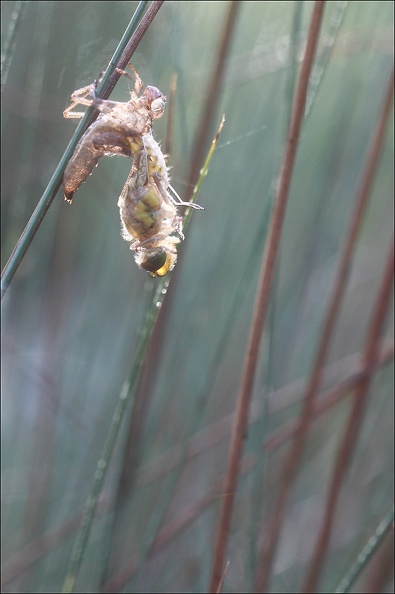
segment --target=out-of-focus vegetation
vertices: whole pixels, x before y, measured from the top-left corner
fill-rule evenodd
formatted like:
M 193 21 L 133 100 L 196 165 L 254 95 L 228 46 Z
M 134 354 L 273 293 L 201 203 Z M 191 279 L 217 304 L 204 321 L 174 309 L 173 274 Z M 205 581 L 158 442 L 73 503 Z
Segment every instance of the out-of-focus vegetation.
M 129 571 L 114 591 L 199 592 L 208 588 L 220 491 L 212 491 L 226 467 L 231 415 L 234 409 L 269 215 L 283 153 L 291 100 L 290 90 L 311 15 L 312 2 L 244 2 L 240 7 L 210 139 L 224 112 L 227 120 L 198 201 L 206 210 L 194 213 L 146 362 L 138 436 L 131 459 L 124 461 L 131 407 L 124 422 L 77 584 L 77 592 L 98 591 L 132 562 L 139 571 Z M 127 244 L 120 238 L 117 200 L 132 163 L 125 158 L 103 158 L 69 206 L 59 192 L 2 302 L 2 487 L 3 592 L 53 592 L 61 589 L 76 531 L 76 520 L 90 492 L 93 475 L 121 386 L 130 373 L 147 305 L 156 281 L 137 268 Z M 287 444 L 268 452 L 261 447 L 266 438 L 296 416 L 304 382 L 310 368 L 370 142 L 393 64 L 393 6 L 391 2 L 327 2 L 306 118 L 297 158 L 254 395 L 254 421 L 244 449 L 253 462 L 239 483 L 228 555 L 230 563 L 222 591 L 238 592 L 250 588 L 258 559 L 255 550 L 276 497 L 279 475 Z M 138 3 L 132 2 L 48 2 L 28 2 L 9 48 L 7 42 L 17 2 L 2 2 L 2 51 L 9 50 L 10 67 L 2 95 L 2 261 L 4 265 L 73 134 L 75 123 L 61 117 L 73 90 L 92 82 L 106 67 Z M 145 83 L 155 85 L 168 95 L 172 74 L 178 74 L 171 158 L 173 184 L 180 195 L 189 199 L 192 189 L 186 186 L 197 130 L 228 9 L 227 2 L 165 2 L 131 60 Z M 343 490 L 320 591 L 332 591 L 386 511 L 393 497 L 392 418 L 393 367 L 389 364 L 375 373 L 361 435 Z M 393 229 L 393 128 L 391 120 L 328 359 L 331 386 L 352 369 L 353 356 L 361 350 Z M 311 557 L 334 456 L 349 407 L 348 398 L 315 421 L 288 507 L 270 591 L 297 591 Z M 163 528 L 201 501 L 190 521 L 147 557 L 147 543 L 159 508 L 164 507 Z M 117 507 L 121 474 L 129 467 L 138 469 L 120 511 Z M 186 442 L 192 448 L 181 458 L 182 470 L 177 477 L 171 459 Z M 122 78 L 111 97 L 121 101 L 128 99 L 128 81 Z M 153 124 L 156 139 L 166 138 L 166 116 Z M 289 47 L 296 10 L 301 15 L 295 46 Z M 392 319 L 388 319 L 384 338 L 391 338 Z M 381 591 L 392 591 L 390 575 Z M 254 488 L 261 481 L 258 498 Z

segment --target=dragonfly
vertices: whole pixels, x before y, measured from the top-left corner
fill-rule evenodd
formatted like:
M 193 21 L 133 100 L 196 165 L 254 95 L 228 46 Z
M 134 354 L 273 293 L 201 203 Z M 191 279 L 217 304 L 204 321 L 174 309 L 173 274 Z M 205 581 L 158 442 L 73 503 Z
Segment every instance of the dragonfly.
M 132 167 L 118 201 L 121 221 L 121 231 L 123 238 L 131 243 L 130 249 L 134 251 L 136 263 L 153 277 L 164 276 L 173 269 L 177 261 L 177 244 L 185 238 L 182 231 L 183 218 L 178 214 L 177 206 L 191 207 L 199 210 L 203 208 L 195 203 L 182 201 L 171 185 L 165 156 L 152 134 L 152 121 L 162 116 L 166 106 L 166 98 L 157 87 L 147 86 L 141 96 L 142 82 L 136 70 L 129 64 L 134 76 L 134 88 L 129 102 L 116 102 L 98 98 L 96 92 L 99 81 L 75 91 L 71 96 L 70 106 L 62 114 L 67 118 L 83 118 L 84 112 L 74 111 L 77 105 L 95 106 L 100 112 L 99 117 L 84 133 L 66 167 L 63 178 L 63 187 L 65 199 L 71 203 L 74 194 L 91 173 L 101 157 L 105 155 L 120 155 L 134 158 Z M 129 73 L 122 70 L 117 71 L 133 80 Z
M 158 143 L 157 143 L 150 132 L 135 140 L 135 157 L 133 166 L 122 191 L 118 202 L 122 227 L 122 236 L 127 241 L 132 241 L 130 249 L 135 252 L 135 260 L 139 267 L 147 271 L 152 277 L 159 276 L 164 276 L 173 269 L 177 261 L 177 244 L 184 239 L 182 228 L 183 218 L 178 214 L 177 207 L 184 206 L 202 210 L 203 208 L 195 203 L 182 201 L 170 183 L 168 169 L 165 158 Z

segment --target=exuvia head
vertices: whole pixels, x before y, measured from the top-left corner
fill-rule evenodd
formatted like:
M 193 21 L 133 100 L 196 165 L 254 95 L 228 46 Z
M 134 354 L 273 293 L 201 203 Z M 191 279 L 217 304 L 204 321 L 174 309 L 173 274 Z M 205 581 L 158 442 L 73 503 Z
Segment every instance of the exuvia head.
M 156 119 L 162 116 L 165 110 L 166 104 L 166 98 L 159 89 L 153 86 L 147 86 L 143 94 L 146 98 L 150 105 L 150 109 L 153 115 L 153 118 Z

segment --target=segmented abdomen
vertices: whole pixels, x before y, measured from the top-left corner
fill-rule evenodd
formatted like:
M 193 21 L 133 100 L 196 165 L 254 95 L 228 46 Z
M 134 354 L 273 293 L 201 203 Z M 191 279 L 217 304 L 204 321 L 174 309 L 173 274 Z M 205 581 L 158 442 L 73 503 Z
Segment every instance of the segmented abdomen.
M 132 180 L 128 187 L 124 189 L 124 193 L 119 202 L 120 212 L 123 229 L 123 235 L 126 240 L 137 239 L 140 241 L 144 241 L 158 234 L 164 237 L 176 230 L 174 223 L 177 218 L 177 211 L 173 204 L 165 202 L 156 185 L 151 180 L 144 186 L 135 186 Z
M 172 232 L 172 222 L 176 220 L 177 212 L 175 205 L 169 199 L 166 192 L 168 182 L 167 167 L 159 146 L 149 133 L 131 142 L 134 165 L 123 188 L 118 204 L 123 226 L 123 237 L 129 241 L 133 238 L 143 241 L 155 235 L 160 234 L 166 236 Z
M 63 186 L 65 199 L 70 203 L 74 194 L 92 172 L 93 167 L 97 165 L 99 159 L 106 154 L 115 154 L 130 157 L 132 153 L 129 139 L 133 138 L 130 133 L 130 130 L 118 122 L 112 122 L 110 127 L 107 118 L 98 118 L 86 131 L 79 142 L 65 170 L 63 178 Z

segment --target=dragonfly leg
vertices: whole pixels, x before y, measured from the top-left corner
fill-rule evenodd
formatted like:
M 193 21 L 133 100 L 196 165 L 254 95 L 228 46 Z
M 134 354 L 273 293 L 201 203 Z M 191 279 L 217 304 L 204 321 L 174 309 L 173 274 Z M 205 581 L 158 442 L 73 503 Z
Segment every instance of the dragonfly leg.
M 173 203 L 177 205 L 190 207 L 195 209 L 198 210 L 204 210 L 204 207 L 192 202 L 184 202 L 180 197 L 173 187 L 169 184 L 168 189 L 168 193 Z

